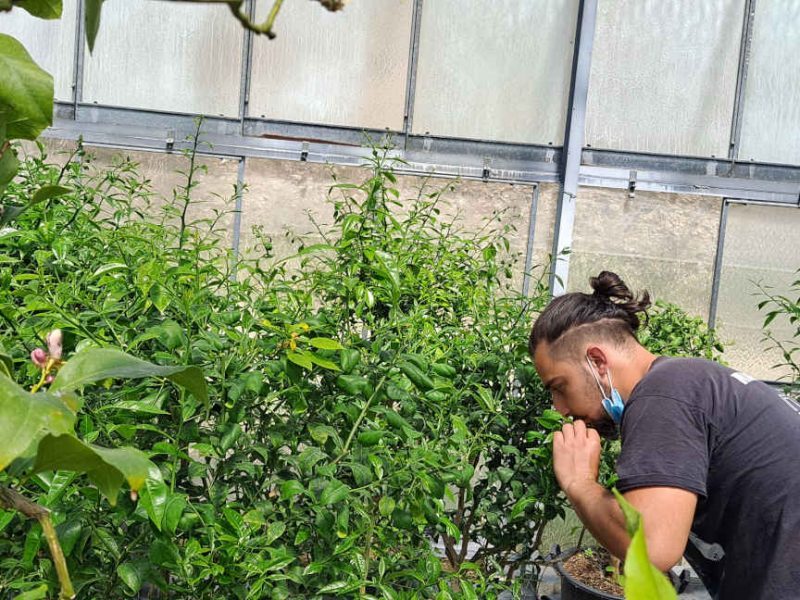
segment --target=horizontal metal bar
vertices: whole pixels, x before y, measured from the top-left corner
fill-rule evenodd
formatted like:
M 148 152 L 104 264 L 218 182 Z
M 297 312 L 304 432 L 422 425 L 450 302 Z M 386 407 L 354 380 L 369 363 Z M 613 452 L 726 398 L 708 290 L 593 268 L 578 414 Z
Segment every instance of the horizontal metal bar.
M 643 154 L 585 148 L 581 155 L 579 185 L 627 189 L 632 169 L 637 171 L 636 190 L 718 196 L 769 204 L 796 205 L 800 191 L 800 167 L 757 163 L 733 163 L 725 159 L 710 159 Z M 406 150 L 398 149 L 393 154 L 407 162 L 397 170 L 405 173 L 526 184 L 557 181 L 563 153 L 561 148 L 498 142 L 411 135 Z M 204 117 L 203 139 L 211 145 L 200 150 L 208 155 L 299 160 L 302 156 L 308 161 L 352 165 L 362 164 L 372 151 L 362 146 L 365 132 L 354 128 L 246 119 L 245 130 L 259 135 L 241 135 L 238 118 Z M 71 103 L 56 103 L 54 125 L 44 133 L 52 138 L 77 139 L 80 135 L 89 144 L 147 150 L 167 151 L 189 147 L 186 139 L 197 128 L 195 115 L 81 104 L 75 109 Z M 372 130 L 378 139 L 388 132 Z

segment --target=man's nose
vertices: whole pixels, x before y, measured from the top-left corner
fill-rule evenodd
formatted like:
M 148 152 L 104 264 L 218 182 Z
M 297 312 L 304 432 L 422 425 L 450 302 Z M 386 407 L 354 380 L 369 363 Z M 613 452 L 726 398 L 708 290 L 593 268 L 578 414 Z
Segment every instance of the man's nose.
M 569 416 L 567 408 L 563 403 L 553 399 L 551 407 L 565 417 Z

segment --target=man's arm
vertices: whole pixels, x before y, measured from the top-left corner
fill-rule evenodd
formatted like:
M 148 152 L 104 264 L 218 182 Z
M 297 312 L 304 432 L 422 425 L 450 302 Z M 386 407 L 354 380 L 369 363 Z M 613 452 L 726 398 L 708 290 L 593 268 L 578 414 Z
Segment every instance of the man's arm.
M 626 532 L 623 514 L 612 494 L 597 483 L 600 455 L 600 438 L 595 430 L 587 428 L 581 420 L 568 425 L 554 435 L 553 448 L 554 468 L 558 481 L 581 520 L 598 542 L 619 558 L 624 558 L 630 539 Z M 698 498 L 693 492 L 674 487 L 645 487 L 628 491 L 624 496 L 642 515 L 650 560 L 659 570 L 666 571 L 680 560 L 686 545 Z

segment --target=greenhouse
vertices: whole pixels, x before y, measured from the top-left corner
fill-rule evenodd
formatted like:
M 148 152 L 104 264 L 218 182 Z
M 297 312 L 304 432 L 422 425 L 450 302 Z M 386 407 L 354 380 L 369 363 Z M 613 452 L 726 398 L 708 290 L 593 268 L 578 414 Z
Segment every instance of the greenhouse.
M 788 0 L 0 0 L 0 598 L 507 598 L 792 598 L 800 588 L 800 472 L 793 465 L 800 443 L 800 4 Z

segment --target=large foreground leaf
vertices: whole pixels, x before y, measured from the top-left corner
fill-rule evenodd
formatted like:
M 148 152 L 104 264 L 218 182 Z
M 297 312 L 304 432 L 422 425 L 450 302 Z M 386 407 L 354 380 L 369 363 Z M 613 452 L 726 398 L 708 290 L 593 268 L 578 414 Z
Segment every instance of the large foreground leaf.
M 131 448 L 123 448 L 109 449 L 87 444 L 71 434 L 47 435 L 40 441 L 34 467 L 34 472 L 64 470 L 85 473 L 113 506 L 116 501 L 121 486 L 125 481 L 134 492 L 144 487 L 149 474 L 162 484 L 160 472 L 141 451 Z
M 34 140 L 52 121 L 54 88 L 52 77 L 34 62 L 22 44 L 9 35 L 0 34 L 0 107 L 0 111 L 6 124 L 6 138 L 11 139 L 25 139 Z
M 37 443 L 46 435 L 70 434 L 74 431 L 75 414 L 58 398 L 46 393 L 33 394 L 23 389 L 0 371 L 0 471 L 4 470 L 10 463 L 27 452 L 35 451 Z
M 13 3 L 20 8 L 24 9 L 32 15 L 44 19 L 59 19 L 62 15 L 62 0 L 17 0 Z
M 151 363 L 129 355 L 119 350 L 94 348 L 80 352 L 69 359 L 61 369 L 50 387 L 51 392 L 72 390 L 87 384 L 111 378 L 119 378 L 132 379 L 148 377 L 164 377 L 185 388 L 201 401 L 207 404 L 208 398 L 206 386 L 201 370 L 194 366 L 164 366 Z

